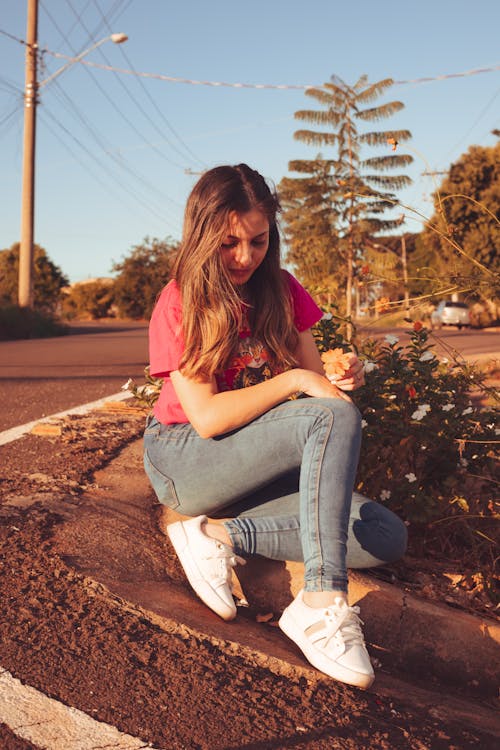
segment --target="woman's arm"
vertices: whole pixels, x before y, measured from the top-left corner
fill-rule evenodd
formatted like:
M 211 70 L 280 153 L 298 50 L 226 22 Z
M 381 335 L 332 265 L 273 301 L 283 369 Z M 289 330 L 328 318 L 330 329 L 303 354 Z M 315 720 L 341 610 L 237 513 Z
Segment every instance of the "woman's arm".
M 243 426 L 297 392 L 302 392 L 310 396 L 330 398 L 335 397 L 350 401 L 349 397 L 328 381 L 324 375 L 302 368 L 294 368 L 258 384 L 241 389 L 219 392 L 215 381 L 199 382 L 184 376 L 178 371 L 171 372 L 170 376 L 179 401 L 189 421 L 201 437 L 208 438 L 220 435 Z
M 300 333 L 296 355 L 299 366 L 258 384 L 241 389 L 218 392 L 215 378 L 210 381 L 198 381 L 185 377 L 178 371 L 171 372 L 170 377 L 180 403 L 189 421 L 202 438 L 208 438 L 223 434 L 246 424 L 296 393 L 301 392 L 312 397 L 325 398 L 339 398 L 350 401 L 349 397 L 341 391 L 352 390 L 362 383 L 362 366 L 356 355 L 352 353 L 352 364 L 343 379 L 333 384 L 325 376 L 322 362 L 311 331 L 307 330 Z
M 218 392 L 215 380 L 201 382 L 185 377 L 178 371 L 171 372 L 170 377 L 180 403 L 188 419 L 201 437 L 208 438 L 223 434 L 246 424 L 296 393 L 301 392 L 312 397 L 339 398 L 350 401 L 349 397 L 341 391 L 352 390 L 362 383 L 362 366 L 356 355 L 352 352 L 352 363 L 344 378 L 334 384 L 325 377 L 323 364 L 310 329 L 300 333 L 296 355 L 299 366 L 258 384 L 237 390 Z

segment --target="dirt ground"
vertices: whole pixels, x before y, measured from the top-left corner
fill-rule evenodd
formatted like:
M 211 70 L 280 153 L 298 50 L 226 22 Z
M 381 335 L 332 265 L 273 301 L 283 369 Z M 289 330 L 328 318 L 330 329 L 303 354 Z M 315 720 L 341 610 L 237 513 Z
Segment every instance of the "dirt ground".
M 158 513 L 152 502 L 133 540 L 124 533 L 135 521 L 130 517 L 115 525 L 114 553 L 107 548 L 106 560 L 99 560 L 99 514 L 86 508 L 85 493 L 96 488 L 96 473 L 143 431 L 143 414 L 115 412 L 65 418 L 58 436 L 27 436 L 0 448 L 0 665 L 28 684 L 69 705 L 77 707 L 98 720 L 105 721 L 164 750 L 258 750 L 266 748 L 295 748 L 347 750 L 410 748 L 417 750 L 454 750 L 498 747 L 498 735 L 451 712 L 448 716 L 403 694 L 394 699 L 382 693 L 358 691 L 306 670 L 281 671 L 252 658 L 234 642 L 223 642 L 178 623 L 167 629 L 145 611 L 120 599 L 82 570 L 78 557 L 63 553 L 73 529 L 82 536 L 72 540 L 83 553 L 85 544 L 95 558 L 95 567 L 112 576 L 114 569 L 130 566 L 130 577 L 152 584 L 170 586 L 183 592 L 186 586 L 177 568 L 168 563 L 168 543 L 158 530 Z M 414 591 L 433 597 L 437 589 L 454 594 L 451 580 L 430 567 L 424 572 L 415 564 L 382 571 L 379 575 L 415 576 Z M 28 750 L 33 746 L 17 738 L 0 722 L 0 747 L 4 750 Z M 84 532 L 70 521 L 85 512 L 87 520 Z M 485 609 L 477 597 L 465 605 Z

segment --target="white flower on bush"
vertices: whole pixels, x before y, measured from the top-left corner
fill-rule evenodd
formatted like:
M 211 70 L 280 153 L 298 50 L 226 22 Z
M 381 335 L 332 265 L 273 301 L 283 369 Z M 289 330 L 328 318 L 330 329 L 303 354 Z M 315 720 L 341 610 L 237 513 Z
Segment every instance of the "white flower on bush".
M 380 493 L 380 499 L 383 501 L 388 500 L 391 496 L 391 491 L 386 489 L 382 489 Z
M 394 345 L 399 342 L 399 337 L 396 336 L 391 334 L 387 334 L 385 337 L 385 341 L 390 345 Z
M 368 425 L 368 422 L 364 419 L 362 419 L 361 422 L 361 427 L 364 428 Z
M 412 472 L 409 473 L 405 475 L 409 483 L 413 483 L 413 482 L 417 481 L 417 479 L 416 475 Z
M 420 356 L 419 361 L 422 362 L 430 361 L 430 360 L 434 359 L 434 354 L 430 351 L 426 351 Z
M 445 357 L 444 356 L 441 360 L 442 365 L 443 364 L 447 364 L 449 363 L 449 359 Z
M 442 411 L 446 411 L 445 412 L 451 411 L 454 407 L 455 409 L 455 404 L 451 403 L 447 403 L 449 404 L 446 404 L 441 407 Z
M 326 320 L 327 321 L 331 320 L 333 316 L 332 313 L 324 313 L 322 317 L 322 320 Z
M 420 404 L 410 417 L 418 422 L 423 419 L 432 407 L 428 404 Z
M 377 369 L 377 364 L 371 361 L 367 360 L 364 364 L 364 371 L 365 373 L 369 373 L 376 369 Z
M 470 407 L 468 407 L 462 411 L 462 415 L 466 415 L 471 413 L 473 412 L 473 408 L 469 406 Z
M 133 381 L 130 377 L 127 382 L 123 385 L 121 386 L 121 390 L 126 391 L 130 390 L 132 385 L 133 385 Z
M 421 450 L 423 451 L 427 450 L 427 446 L 425 445 L 421 445 Z

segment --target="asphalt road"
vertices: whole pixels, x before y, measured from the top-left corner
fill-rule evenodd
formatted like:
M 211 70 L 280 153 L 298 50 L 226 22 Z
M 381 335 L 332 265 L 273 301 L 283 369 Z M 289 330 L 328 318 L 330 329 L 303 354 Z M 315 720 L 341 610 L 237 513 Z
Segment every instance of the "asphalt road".
M 111 322 L 73 325 L 69 336 L 45 339 L 0 342 L 0 394 L 2 407 L 0 411 L 0 431 L 114 394 L 130 377 L 139 382 L 143 381 L 144 368 L 148 360 L 147 323 Z M 472 360 L 481 359 L 488 355 L 500 357 L 500 328 L 483 330 L 465 330 L 447 329 L 436 333 L 434 343 L 437 351 L 444 356 L 449 348 Z M 400 336 L 403 343 L 408 333 L 401 329 L 372 329 L 364 332 L 379 336 L 391 333 Z
M 2 407 L 0 411 L 0 431 L 114 394 L 130 377 L 139 382 L 143 382 L 144 368 L 148 360 L 147 323 L 110 323 L 86 324 L 72 327 L 72 334 L 56 338 L 0 342 L 0 392 Z

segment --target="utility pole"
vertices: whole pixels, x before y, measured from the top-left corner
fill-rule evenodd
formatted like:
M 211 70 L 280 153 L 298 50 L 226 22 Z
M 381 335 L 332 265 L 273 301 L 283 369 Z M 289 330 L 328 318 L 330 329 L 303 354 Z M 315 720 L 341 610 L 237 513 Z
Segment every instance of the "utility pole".
M 33 272 L 34 238 L 35 154 L 36 122 L 37 90 L 37 52 L 38 0 L 28 0 L 25 67 L 24 135 L 23 152 L 22 195 L 21 218 L 21 233 L 19 267 L 19 283 L 18 302 L 20 307 L 29 308 L 33 306 Z
M 409 300 L 408 278 L 407 265 L 406 240 L 404 232 L 401 237 L 401 256 L 403 272 L 404 292 L 404 306 L 405 312 L 408 316 L 410 309 Z

